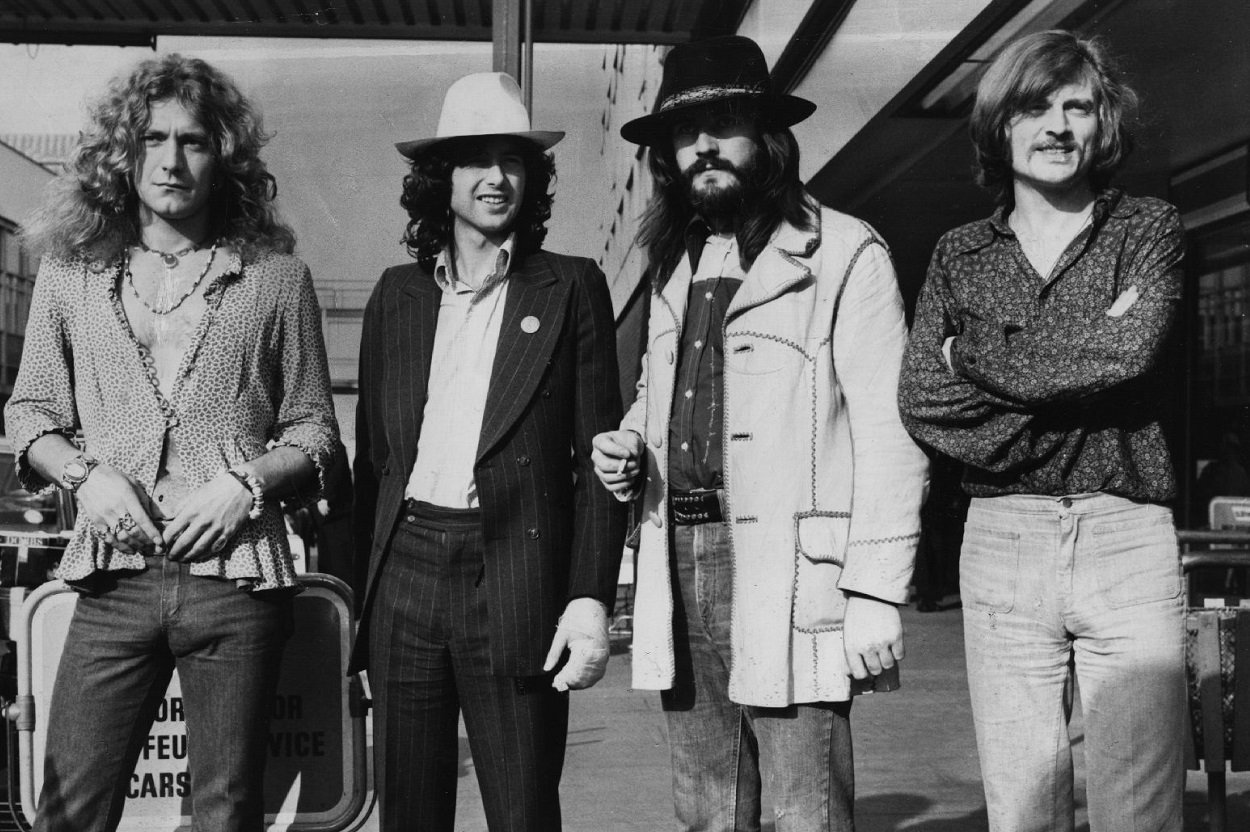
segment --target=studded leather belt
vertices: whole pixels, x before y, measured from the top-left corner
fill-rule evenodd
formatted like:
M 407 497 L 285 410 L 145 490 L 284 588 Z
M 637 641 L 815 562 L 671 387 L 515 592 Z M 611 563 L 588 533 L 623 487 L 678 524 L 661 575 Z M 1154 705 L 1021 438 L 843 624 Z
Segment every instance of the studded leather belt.
M 671 520 L 676 525 L 694 525 L 706 523 L 720 522 L 724 521 L 723 503 L 724 493 L 723 489 L 702 489 L 688 491 L 672 490 L 669 496 L 669 504 Z

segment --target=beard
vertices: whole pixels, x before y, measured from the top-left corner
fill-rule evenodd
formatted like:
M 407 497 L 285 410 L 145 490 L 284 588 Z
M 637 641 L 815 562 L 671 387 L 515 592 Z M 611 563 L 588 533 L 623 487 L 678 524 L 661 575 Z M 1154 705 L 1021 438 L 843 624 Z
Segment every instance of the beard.
M 748 214 L 748 208 L 757 192 L 755 185 L 756 159 L 754 155 L 745 165 L 739 166 L 718 157 L 698 160 L 681 172 L 686 196 L 691 206 L 705 221 L 714 226 L 737 227 L 741 219 Z M 723 171 L 732 175 L 731 181 L 725 184 L 710 184 L 696 185 L 694 180 L 700 174 L 709 170 Z

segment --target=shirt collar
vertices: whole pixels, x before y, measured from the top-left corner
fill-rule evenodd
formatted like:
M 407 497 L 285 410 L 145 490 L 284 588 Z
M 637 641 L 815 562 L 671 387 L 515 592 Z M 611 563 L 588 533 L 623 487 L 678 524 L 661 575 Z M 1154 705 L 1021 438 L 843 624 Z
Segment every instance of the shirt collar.
M 1009 226 L 1008 219 L 1012 206 L 1007 204 L 998 206 L 989 218 L 981 227 L 978 233 L 971 234 L 960 249 L 963 254 L 988 246 L 996 237 L 1013 238 L 1017 235 Z M 1099 227 L 1110 217 L 1121 219 L 1136 213 L 1137 207 L 1131 200 L 1124 200 L 1122 190 L 1108 187 L 1097 193 L 1092 213 L 1092 223 L 1095 228 Z
M 685 230 L 685 247 L 690 263 L 692 273 L 696 271 L 706 242 L 711 233 L 709 226 L 700 218 L 696 216 L 691 219 Z
M 471 293 L 478 297 L 484 297 L 506 279 L 510 271 L 516 242 L 516 233 L 512 232 L 499 248 L 493 271 L 486 276 L 479 288 L 475 290 L 455 275 L 454 260 L 451 254 L 451 245 L 446 246 L 438 254 L 435 262 L 434 275 L 437 284 L 444 292 Z

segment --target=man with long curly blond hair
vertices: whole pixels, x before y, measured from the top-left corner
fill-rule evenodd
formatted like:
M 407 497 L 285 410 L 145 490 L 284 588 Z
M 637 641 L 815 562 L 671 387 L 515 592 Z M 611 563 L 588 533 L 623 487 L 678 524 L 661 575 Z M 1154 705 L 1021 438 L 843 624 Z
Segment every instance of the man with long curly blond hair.
M 195 830 L 261 830 L 266 730 L 281 654 L 292 625 L 290 600 L 297 587 L 279 501 L 312 498 L 339 447 L 316 299 L 307 266 L 291 255 L 295 237 L 274 212 L 275 183 L 258 154 L 266 139 L 258 112 L 227 76 L 200 60 L 170 55 L 142 62 L 96 103 L 71 164 L 27 229 L 28 246 L 42 257 L 19 375 L 5 413 L 23 484 L 34 493 L 61 487 L 76 495 L 81 510 L 58 575 L 80 591 L 52 697 L 36 830 L 116 830 L 136 760 L 175 667 L 179 674 L 189 742 L 188 771 L 177 778 L 178 794 L 189 797 Z

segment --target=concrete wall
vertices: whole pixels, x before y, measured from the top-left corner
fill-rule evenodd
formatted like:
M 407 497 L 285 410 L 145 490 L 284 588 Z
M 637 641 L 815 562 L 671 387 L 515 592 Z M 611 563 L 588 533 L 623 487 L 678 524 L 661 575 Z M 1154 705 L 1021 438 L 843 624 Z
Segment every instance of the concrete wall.
M 45 186 L 53 177 L 52 172 L 0 141 L 0 218 L 19 225 L 39 203 Z

